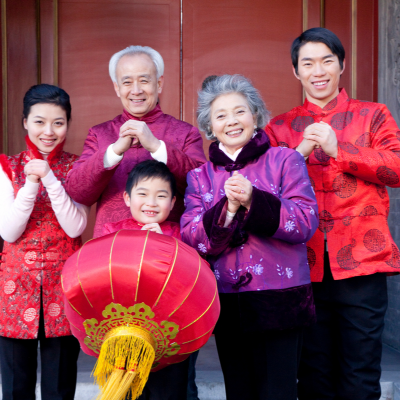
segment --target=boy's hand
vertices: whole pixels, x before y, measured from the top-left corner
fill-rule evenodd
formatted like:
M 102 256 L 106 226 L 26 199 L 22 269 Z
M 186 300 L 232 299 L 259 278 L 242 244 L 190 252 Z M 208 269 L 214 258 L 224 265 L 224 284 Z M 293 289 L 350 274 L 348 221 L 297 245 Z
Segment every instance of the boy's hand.
M 158 223 L 151 223 L 143 226 L 141 230 L 147 230 L 155 232 L 160 234 L 164 234 L 163 233 Z

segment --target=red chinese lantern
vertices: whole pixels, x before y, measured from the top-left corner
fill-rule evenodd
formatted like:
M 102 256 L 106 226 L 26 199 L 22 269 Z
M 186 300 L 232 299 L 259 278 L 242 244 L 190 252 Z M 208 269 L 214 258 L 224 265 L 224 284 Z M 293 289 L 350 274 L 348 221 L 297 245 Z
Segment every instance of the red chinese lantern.
M 62 275 L 62 283 L 66 299 L 65 312 L 69 320 L 73 335 L 77 337 L 84 352 L 98 358 L 95 368 L 94 375 L 102 390 L 101 399 L 123 399 L 130 390 L 133 400 L 141 394 L 150 372 L 159 370 L 168 365 L 182 361 L 205 344 L 210 336 L 217 321 L 220 308 L 216 282 L 207 262 L 202 259 L 194 249 L 172 237 L 147 231 L 122 230 L 116 233 L 89 241 L 66 261 Z

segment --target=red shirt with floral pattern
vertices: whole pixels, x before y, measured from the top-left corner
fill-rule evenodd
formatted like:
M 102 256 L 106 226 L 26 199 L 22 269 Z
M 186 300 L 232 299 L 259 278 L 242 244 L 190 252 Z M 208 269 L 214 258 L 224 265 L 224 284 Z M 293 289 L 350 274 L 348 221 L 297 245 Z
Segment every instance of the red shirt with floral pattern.
M 265 130 L 273 146 L 296 148 L 303 139 L 303 132 L 308 125 L 322 121 L 328 123 L 335 131 L 338 141 L 338 152 L 337 159 L 331 158 L 320 148 L 313 151 L 307 161 L 309 176 L 317 198 L 320 219 L 319 228 L 311 240 L 307 243 L 308 257 L 312 281 L 319 282 L 323 280 L 324 262 L 324 233 L 326 233 L 331 271 L 335 280 L 377 273 L 400 272 L 400 253 L 391 236 L 387 221 L 389 210 L 389 197 L 385 186 L 400 187 L 400 132 L 398 126 L 385 105 L 381 104 L 350 99 L 345 90 L 341 89 L 339 95 L 322 108 L 306 100 L 304 104 L 272 119 Z
M 0 285 L 0 336 L 22 339 L 32 339 L 37 338 L 41 303 L 41 289 L 44 316 L 45 336 L 49 338 L 71 335 L 70 326 L 64 312 L 64 298 L 61 283 L 61 273 L 64 263 L 81 245 L 81 238 L 70 238 L 61 227 L 52 208 L 50 200 L 44 186 L 40 184 L 34 207 L 24 232 L 13 244 L 5 241 L 1 264 Z M 1 164 L 3 169 L 7 174 L 12 182 L 16 196 L 25 183 L 24 167 L 31 159 L 44 159 L 35 146 L 27 139 L 28 150 L 14 156 L 1 156 Z M 56 177 L 64 187 L 66 176 L 79 156 L 62 151 L 63 143 L 54 149 L 47 159 L 51 169 Z

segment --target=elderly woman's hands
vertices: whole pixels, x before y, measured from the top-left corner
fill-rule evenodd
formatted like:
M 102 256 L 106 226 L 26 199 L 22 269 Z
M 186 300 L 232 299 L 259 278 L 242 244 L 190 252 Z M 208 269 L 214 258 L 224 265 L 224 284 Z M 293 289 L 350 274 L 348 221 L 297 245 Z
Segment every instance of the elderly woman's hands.
M 24 172 L 27 177 L 30 181 L 34 183 L 38 183 L 40 179 L 45 177 L 49 172 L 50 171 L 50 167 L 47 161 L 38 159 L 33 159 L 27 163 L 24 169 Z
M 119 139 L 115 142 L 113 146 L 113 150 L 116 154 L 121 155 L 130 148 L 132 144 L 140 143 L 145 149 L 151 153 L 156 152 L 160 146 L 160 141 L 153 134 L 144 121 L 129 120 L 120 127 Z
M 252 198 L 252 194 L 253 188 L 251 182 L 242 175 L 235 171 L 234 171 L 232 176 L 226 181 L 224 187 L 226 195 L 228 199 L 228 212 L 236 212 L 241 205 L 248 209 L 250 209 Z

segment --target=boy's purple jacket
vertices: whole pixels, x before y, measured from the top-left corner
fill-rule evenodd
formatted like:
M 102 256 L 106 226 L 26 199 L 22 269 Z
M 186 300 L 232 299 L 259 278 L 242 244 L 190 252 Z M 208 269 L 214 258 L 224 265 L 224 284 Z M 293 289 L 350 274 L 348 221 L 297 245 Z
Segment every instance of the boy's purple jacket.
M 210 262 L 217 280 L 219 293 L 268 292 L 270 307 L 276 307 L 276 312 L 283 313 L 288 312 L 295 321 L 297 312 L 314 319 L 314 307 L 312 297 L 306 242 L 311 238 L 318 226 L 318 212 L 316 200 L 308 175 L 304 157 L 294 150 L 279 147 L 275 148 L 270 147 L 269 140 L 264 131 L 260 129 L 252 140 L 245 145 L 235 162 L 230 159 L 220 150 L 217 143 L 212 143 L 210 147 L 210 161 L 203 165 L 189 172 L 187 179 L 188 185 L 185 196 L 186 209 L 181 219 L 181 231 L 183 241 L 191 245 Z M 227 206 L 227 200 L 224 190 L 224 183 L 232 174 L 235 169 L 253 184 L 252 204 L 248 212 L 241 206 L 235 216 L 234 220 L 228 228 L 223 228 Z M 292 307 L 297 306 L 302 309 L 297 310 Z M 301 325 L 298 320 L 294 325 Z M 280 304 L 284 298 L 284 304 Z
M 132 119 L 146 122 L 155 137 L 165 142 L 167 150 L 167 165 L 176 178 L 178 192 L 176 204 L 167 220 L 178 222 L 183 211 L 183 197 L 186 186 L 186 176 L 188 172 L 206 161 L 203 149 L 201 136 L 198 129 L 187 123 L 163 113 L 158 103 L 154 109 L 141 118 L 134 117 L 125 110 L 122 114 L 111 120 L 91 128 L 85 142 L 82 155 L 68 175 L 66 183 L 67 192 L 76 202 L 90 206 L 97 202 L 96 222 L 94 232 L 94 237 L 101 236 L 102 227 L 105 223 L 116 222 L 130 217 L 130 209 L 124 204 L 123 195 L 128 175 L 134 166 L 141 162 L 151 158 L 151 154 L 139 144 L 133 146 L 125 153 L 121 162 L 110 168 L 104 168 L 104 155 L 109 145 L 116 142 L 119 136 L 120 127 L 128 120 Z

